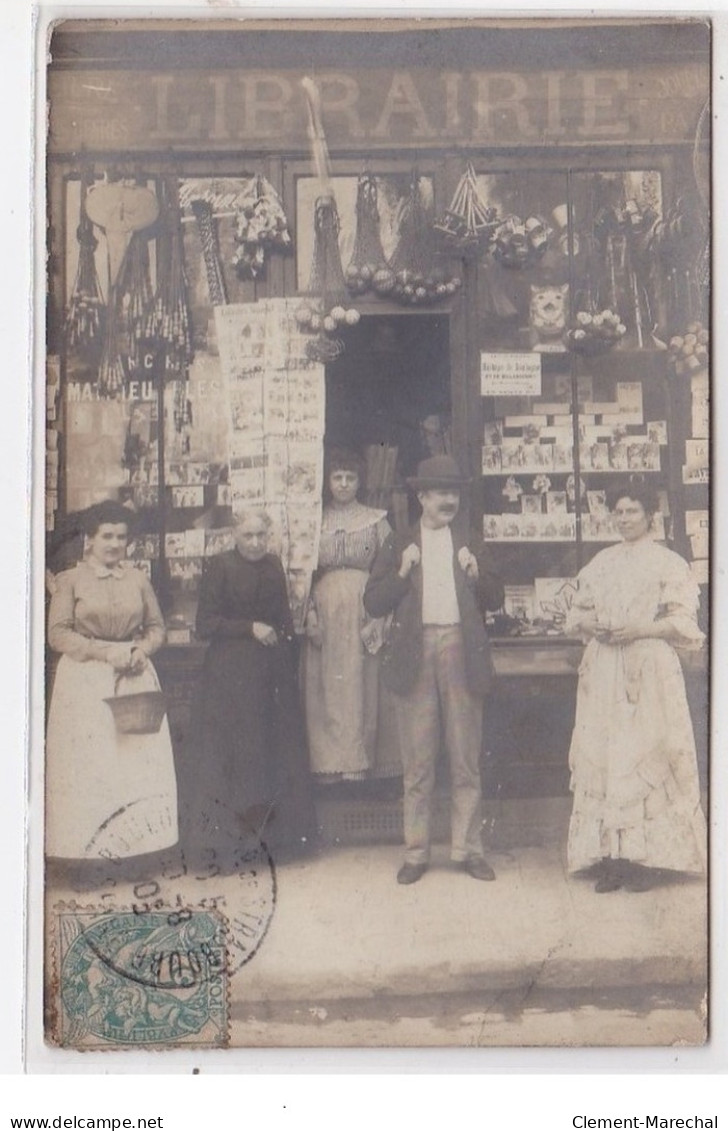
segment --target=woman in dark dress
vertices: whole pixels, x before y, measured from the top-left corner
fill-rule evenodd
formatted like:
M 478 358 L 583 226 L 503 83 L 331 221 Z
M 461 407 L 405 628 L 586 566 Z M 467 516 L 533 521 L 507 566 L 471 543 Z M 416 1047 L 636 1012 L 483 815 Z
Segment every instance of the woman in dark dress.
M 303 849 L 310 846 L 315 825 L 308 787 L 307 763 L 297 683 L 297 652 L 283 568 L 278 558 L 267 552 L 268 517 L 264 512 L 251 510 L 236 517 L 235 549 L 211 558 L 201 584 L 196 626 L 198 638 L 209 641 L 196 705 L 194 761 L 194 788 L 190 793 L 187 847 L 191 854 L 212 848 L 220 862 L 234 854 L 251 838 L 261 838 L 270 848 Z

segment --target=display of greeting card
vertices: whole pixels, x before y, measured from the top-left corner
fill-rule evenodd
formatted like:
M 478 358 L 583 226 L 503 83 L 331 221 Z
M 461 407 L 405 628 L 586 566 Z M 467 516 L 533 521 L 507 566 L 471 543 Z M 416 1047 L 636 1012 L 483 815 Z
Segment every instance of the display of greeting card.
M 484 429 L 483 444 L 487 447 L 500 445 L 503 439 L 503 420 L 492 420 L 484 422 Z
M 639 380 L 632 382 L 616 382 L 616 396 L 620 414 L 640 417 L 635 423 L 641 423 L 643 419 L 643 397 L 642 384 Z
M 709 392 L 709 381 L 707 373 L 702 372 L 691 377 L 691 430 L 693 438 L 702 439 L 709 437 L 710 417 Z
M 581 465 L 584 470 L 602 471 L 609 470 L 610 465 L 609 458 L 609 444 L 606 442 L 594 442 L 592 443 L 583 445 L 581 451 Z
M 685 513 L 685 524 L 686 534 L 689 536 L 700 533 L 709 529 L 709 512 L 706 510 L 687 510 Z
M 590 514 L 595 515 L 605 515 L 609 513 L 606 498 L 606 490 L 587 490 L 587 503 Z
M 565 491 L 547 491 L 545 496 L 546 502 L 546 512 L 549 514 L 556 514 L 567 513 L 567 496 Z
M 552 465 L 554 471 L 568 472 L 572 470 L 573 464 L 573 449 L 571 445 L 560 443 L 556 443 L 552 445 L 553 455 L 553 460 Z
M 171 490 L 173 507 L 178 508 L 200 508 L 204 506 L 204 486 L 186 486 L 173 487 Z
M 231 528 L 205 529 L 205 542 L 204 553 L 205 557 L 210 557 L 227 551 L 233 549 L 235 544 L 233 532 Z
M 522 514 L 540 515 L 542 512 L 542 499 L 540 494 L 532 495 L 523 494 L 520 500 Z
M 702 529 L 690 535 L 691 554 L 694 559 L 708 558 L 709 554 L 709 531 L 706 529 Z
M 491 446 L 490 445 L 482 447 L 482 475 L 497 475 L 501 473 L 502 463 L 502 450 L 500 446 Z
M 167 533 L 165 536 L 165 555 L 167 559 L 171 558 L 184 557 L 186 552 L 185 545 L 185 531 L 179 532 Z
M 185 556 L 190 557 L 203 557 L 205 552 L 205 540 L 206 530 L 203 528 L 196 528 L 185 531 Z
M 503 610 L 507 615 L 522 622 L 531 623 L 534 617 L 535 588 L 531 585 L 505 585 L 504 592 Z
M 667 422 L 665 420 L 648 422 L 646 426 L 647 430 L 647 436 L 650 442 L 663 446 L 667 445 L 668 441 L 667 428 Z

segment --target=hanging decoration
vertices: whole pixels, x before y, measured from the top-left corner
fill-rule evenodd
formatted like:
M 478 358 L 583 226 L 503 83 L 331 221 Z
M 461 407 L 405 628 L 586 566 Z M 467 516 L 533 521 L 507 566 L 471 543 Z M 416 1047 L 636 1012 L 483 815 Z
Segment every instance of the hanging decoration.
M 346 270 L 346 285 L 352 294 L 361 294 L 373 288 L 380 294 L 385 295 L 391 291 L 395 282 L 394 274 L 387 264 L 381 241 L 377 183 L 375 177 L 365 171 L 358 179 L 356 206 L 356 230 L 354 247 L 351 260 Z
M 691 322 L 687 327 L 684 335 L 676 335 L 669 342 L 669 356 L 677 375 L 682 376 L 707 367 L 709 360 L 709 331 L 699 322 Z
M 98 243 L 93 231 L 93 225 L 84 208 L 89 176 L 83 176 L 81 182 L 81 202 L 77 238 L 79 249 L 77 270 L 66 318 L 66 345 L 69 352 L 92 354 L 101 347 L 106 313 L 96 265 L 95 255 Z
M 464 253 L 472 251 L 477 252 L 489 247 L 494 233 L 500 222 L 497 215 L 497 210 L 486 203 L 481 194 L 473 165 L 469 163 L 459 181 L 449 207 L 441 218 L 435 222 L 434 227 L 444 238 L 449 245 Z
M 127 367 L 125 363 L 128 353 L 122 338 L 122 321 L 117 283 L 134 234 L 150 227 L 155 223 L 159 214 L 159 205 L 155 193 L 146 187 L 131 181 L 111 181 L 107 179 L 91 186 L 86 194 L 85 211 L 90 220 L 106 234 L 109 271 L 109 294 L 103 351 L 99 367 L 98 382 L 99 391 L 103 396 L 114 397 L 122 390 L 127 378 Z
M 234 250 L 230 262 L 241 279 L 256 279 L 264 274 L 268 252 L 290 250 L 292 243 L 287 220 L 280 197 L 270 182 L 261 173 L 235 178 L 186 178 L 179 182 L 180 207 L 185 221 L 194 217 L 198 225 L 213 306 L 226 304 L 224 283 L 217 228 L 217 221 L 228 219 L 234 222 Z
M 339 338 L 327 336 L 334 334 L 338 328 L 356 325 L 360 319 L 359 311 L 349 306 L 349 298 L 343 273 L 338 245 L 339 219 L 334 196 L 324 196 L 317 199 L 314 210 L 314 248 L 308 290 L 310 301 L 303 304 L 296 313 L 296 320 L 301 329 L 316 333 L 321 336 L 308 344 L 307 351 L 312 360 L 324 362 L 333 360 L 343 352 L 344 344 Z
M 710 213 L 711 191 L 710 133 L 711 127 L 710 102 L 708 98 L 702 108 L 698 120 L 693 149 L 693 171 L 696 185 L 702 206 L 698 213 L 704 241 L 696 259 L 696 275 L 699 288 L 707 291 L 710 286 Z
M 207 279 L 210 301 L 213 306 L 224 305 L 228 301 L 220 254 L 217 231 L 212 206 L 208 201 L 196 199 L 191 202 L 191 211 L 196 221 Z
M 108 252 L 110 288 L 115 285 L 121 265 L 134 232 L 144 230 L 154 224 L 159 214 L 159 204 L 155 193 L 147 187 L 128 180 L 111 181 L 106 180 L 90 186 L 86 195 L 85 204 L 86 213 L 92 222 L 105 232 Z
M 653 248 L 655 231 L 662 222 L 652 205 L 631 198 L 618 206 L 602 207 L 594 217 L 593 236 L 602 253 L 607 273 L 606 290 L 601 299 L 616 311 L 618 304 L 623 308 L 625 320 L 634 334 L 634 344 L 641 349 L 647 344 L 661 348 L 665 347 L 654 336 L 657 321 L 651 283 L 651 272 L 654 260 Z
M 686 315 L 690 317 L 702 311 L 704 305 L 701 293 L 701 272 L 707 270 L 709 246 L 704 237 L 698 210 L 683 197 L 679 197 L 664 219 L 657 220 L 650 234 L 649 247 L 660 266 L 660 273 L 667 281 L 667 295 L 671 322 Z
M 288 222 L 280 198 L 270 182 L 260 175 L 256 175 L 249 184 L 249 190 L 243 197 L 237 210 L 235 234 L 236 246 L 233 261 L 241 278 L 255 279 L 263 273 L 268 250 L 289 250 L 292 241 L 288 229 Z
M 434 242 L 434 231 L 430 216 L 423 200 L 419 177 L 415 169 L 412 178 L 410 194 L 403 205 L 399 221 L 400 237 L 390 262 L 391 269 L 394 274 L 394 284 L 391 291 L 391 297 L 403 305 L 426 305 L 441 301 L 453 295 L 461 285 L 461 278 L 450 275 L 445 267 L 439 264 Z
M 137 352 L 140 340 L 144 334 L 146 317 L 153 298 L 153 291 L 151 282 L 148 240 L 144 232 L 134 232 L 120 269 L 115 290 L 119 334 L 125 339 L 127 355 L 138 363 Z
M 193 355 L 191 324 L 188 307 L 187 284 L 184 267 L 177 178 L 169 176 L 162 182 L 163 218 L 162 233 L 158 242 L 158 287 L 146 319 L 144 336 L 155 339 L 164 346 L 165 360 L 165 378 L 176 382 L 174 411 L 175 425 L 179 431 L 189 420 L 189 404 L 187 399 L 186 384 Z
M 301 329 L 320 335 L 307 344 L 307 354 L 313 360 L 324 363 L 334 360 L 344 351 L 344 343 L 340 338 L 331 336 L 342 327 L 356 325 L 360 319 L 360 312 L 350 306 L 338 243 L 340 222 L 331 179 L 329 157 L 321 116 L 320 96 L 314 81 L 306 77 L 300 81 L 305 94 L 308 113 L 308 135 L 314 167 L 321 187 L 321 192 L 314 205 L 314 247 L 308 288 L 309 302 L 304 303 L 297 311 L 296 320 Z
M 551 230 L 544 219 L 537 216 L 529 216 L 524 220 L 516 215 L 512 215 L 498 222 L 492 237 L 493 245 L 492 252 L 495 259 L 501 266 L 512 269 L 521 269 L 534 266 L 542 259 L 548 249 Z

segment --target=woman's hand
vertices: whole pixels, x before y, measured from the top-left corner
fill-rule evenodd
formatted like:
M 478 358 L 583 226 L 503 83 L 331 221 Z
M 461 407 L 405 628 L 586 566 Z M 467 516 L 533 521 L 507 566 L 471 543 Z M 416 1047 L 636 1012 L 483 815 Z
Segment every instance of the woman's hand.
M 583 636 L 594 637 L 602 642 L 606 642 L 605 637 L 608 637 L 609 633 L 599 621 L 596 615 L 586 615 L 574 621 L 570 630 L 572 634 Z
M 274 629 L 270 626 L 262 622 L 253 622 L 252 629 L 253 636 L 257 641 L 265 646 L 271 646 L 277 644 L 278 638 Z
M 308 640 L 317 648 L 321 648 L 323 644 L 323 634 L 321 628 L 316 620 L 307 620 L 305 627 L 305 632 Z
M 132 674 L 139 674 L 146 669 L 148 659 L 146 654 L 140 647 L 132 647 L 131 658 L 128 671 Z
M 628 625 L 612 630 L 610 642 L 616 645 L 622 645 L 632 643 L 639 639 L 656 638 L 664 638 L 670 633 L 655 621 Z
M 132 649 L 129 643 L 113 643 L 107 649 L 106 656 L 107 662 L 112 665 L 115 670 L 121 672 L 125 672 L 131 670 L 132 660 Z

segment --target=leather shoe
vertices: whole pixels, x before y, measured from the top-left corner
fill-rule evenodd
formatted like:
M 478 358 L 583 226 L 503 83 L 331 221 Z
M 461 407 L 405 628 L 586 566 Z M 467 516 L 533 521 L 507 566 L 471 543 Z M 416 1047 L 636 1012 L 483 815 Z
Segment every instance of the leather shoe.
M 460 867 L 473 878 L 482 881 L 494 881 L 496 878 L 494 871 L 483 857 L 471 857 L 461 863 Z
M 414 864 L 405 862 L 399 870 L 397 874 L 397 883 L 406 885 L 415 883 L 420 880 L 428 868 L 428 864 Z
M 599 894 L 609 893 L 621 889 L 624 883 L 624 869 L 621 861 L 610 859 L 602 860 L 598 870 L 598 878 L 593 891 Z
M 637 893 L 651 891 L 655 885 L 656 879 L 654 870 L 638 865 L 633 865 L 627 869 L 623 882 L 623 886 L 628 892 Z

